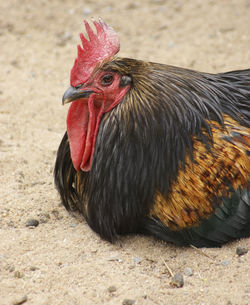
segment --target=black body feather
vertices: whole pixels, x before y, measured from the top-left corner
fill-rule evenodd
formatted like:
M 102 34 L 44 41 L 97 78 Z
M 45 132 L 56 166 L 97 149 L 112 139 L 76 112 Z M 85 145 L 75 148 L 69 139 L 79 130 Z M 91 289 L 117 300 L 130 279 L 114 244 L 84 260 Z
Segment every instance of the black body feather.
M 192 244 L 198 247 L 205 246 L 218 246 L 231 239 L 250 236 L 250 192 L 246 189 L 235 191 L 231 198 L 223 198 L 224 205 L 217 209 L 216 213 L 196 227 L 178 231 L 171 231 L 158 219 L 149 217 L 149 211 L 153 204 L 156 190 L 160 191 L 167 198 L 180 168 L 184 168 L 187 154 L 193 159 L 193 136 L 197 138 L 207 146 L 208 152 L 214 141 L 209 120 L 217 121 L 223 128 L 224 123 L 223 116 L 228 115 L 243 126 L 250 128 L 250 69 L 218 74 L 207 74 L 174 67 L 151 63 L 146 63 L 131 59 L 116 59 L 103 65 L 100 69 L 116 71 L 132 78 L 132 86 L 120 104 L 103 116 L 98 133 L 92 166 L 90 172 L 76 172 L 72 164 L 67 134 L 63 138 L 58 150 L 54 173 L 56 186 L 59 192 L 64 206 L 68 209 L 77 209 L 83 214 L 91 228 L 103 238 L 112 242 L 116 240 L 119 234 L 140 233 L 151 234 L 161 239 L 180 245 Z

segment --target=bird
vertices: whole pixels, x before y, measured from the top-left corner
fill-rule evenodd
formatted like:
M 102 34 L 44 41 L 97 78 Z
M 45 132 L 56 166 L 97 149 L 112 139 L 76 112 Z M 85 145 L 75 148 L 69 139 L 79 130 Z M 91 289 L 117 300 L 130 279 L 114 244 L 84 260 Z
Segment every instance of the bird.
M 65 92 L 62 99 L 63 104 L 70 103 L 67 116 L 67 129 L 58 148 L 54 170 L 55 185 L 65 208 L 72 213 L 80 213 L 92 230 L 98 234 L 101 239 L 114 243 L 124 235 L 148 235 L 178 246 L 211 247 L 220 247 L 228 241 L 250 237 L 250 69 L 239 70 L 213 74 L 157 63 L 130 58 L 119 57 L 120 43 L 117 33 L 101 19 L 93 20 L 93 26 L 85 20 L 86 35 L 80 34 L 81 43 L 70 76 L 70 86 Z

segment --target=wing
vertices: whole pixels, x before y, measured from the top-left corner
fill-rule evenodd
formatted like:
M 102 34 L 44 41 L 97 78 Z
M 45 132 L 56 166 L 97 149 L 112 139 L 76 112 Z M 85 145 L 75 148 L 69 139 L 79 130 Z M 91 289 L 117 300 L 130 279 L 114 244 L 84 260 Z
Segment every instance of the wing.
M 149 220 L 145 225 L 147 231 L 164 240 L 183 245 L 192 244 L 199 247 L 206 246 L 218 246 L 231 239 L 250 236 L 250 161 L 249 157 L 250 153 L 250 129 L 242 126 L 227 117 L 225 120 L 225 128 L 222 129 L 216 122 L 212 122 L 213 142 L 213 146 L 208 153 L 206 146 L 197 139 L 194 139 L 194 149 L 193 162 L 187 157 L 185 169 L 179 169 L 178 178 L 172 185 L 170 193 L 167 198 L 159 192 L 156 191 L 154 205 L 150 212 Z

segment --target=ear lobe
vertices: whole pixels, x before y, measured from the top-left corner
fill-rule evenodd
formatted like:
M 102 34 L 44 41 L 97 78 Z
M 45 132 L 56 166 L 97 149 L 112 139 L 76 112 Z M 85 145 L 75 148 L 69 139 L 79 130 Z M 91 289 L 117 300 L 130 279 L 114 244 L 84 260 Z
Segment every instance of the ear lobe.
M 124 75 L 123 77 L 122 75 L 119 86 L 122 87 L 124 87 L 130 84 L 131 84 L 132 80 L 132 78 L 130 76 L 126 75 Z

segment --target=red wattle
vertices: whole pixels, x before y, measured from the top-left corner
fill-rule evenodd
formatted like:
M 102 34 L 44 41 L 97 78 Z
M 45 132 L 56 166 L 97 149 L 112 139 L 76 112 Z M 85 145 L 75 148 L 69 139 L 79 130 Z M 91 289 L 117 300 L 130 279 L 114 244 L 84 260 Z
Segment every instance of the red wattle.
M 73 102 L 72 103 L 69 109 L 67 119 L 67 130 L 70 147 L 71 157 L 74 167 L 78 171 L 82 170 L 85 171 L 89 171 L 91 167 L 94 151 L 96 139 L 98 131 L 100 120 L 103 113 L 103 104 L 99 105 L 94 105 L 94 95 L 91 95 L 88 100 L 86 99 L 80 99 Z

